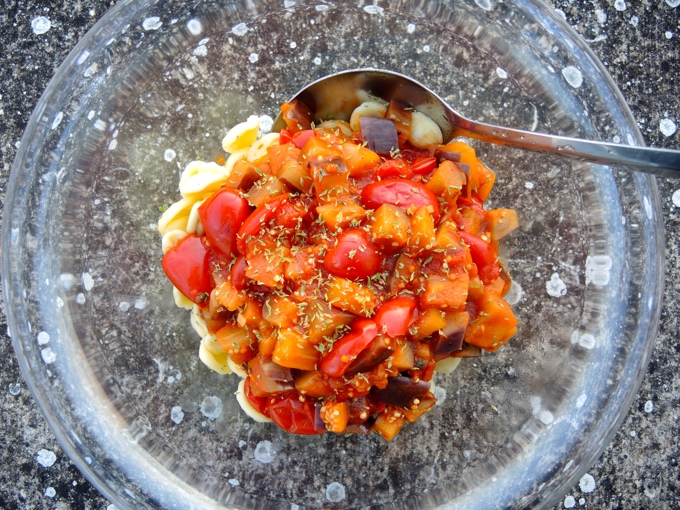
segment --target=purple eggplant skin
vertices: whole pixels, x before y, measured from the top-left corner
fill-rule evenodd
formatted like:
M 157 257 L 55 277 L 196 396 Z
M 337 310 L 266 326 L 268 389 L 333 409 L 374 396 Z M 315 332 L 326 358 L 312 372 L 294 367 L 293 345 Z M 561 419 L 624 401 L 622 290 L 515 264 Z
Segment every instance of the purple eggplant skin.
M 462 349 L 451 354 L 453 357 L 466 358 L 477 357 L 481 357 L 482 351 L 480 347 L 466 343 L 464 343 Z
M 446 150 L 442 149 L 436 149 L 434 153 L 434 157 L 437 158 L 438 163 L 440 163 L 444 160 L 447 160 L 456 163 L 460 161 L 461 155 L 460 153 Z
M 470 175 L 470 165 L 466 163 L 455 163 L 458 169 L 468 176 Z
M 415 399 L 421 399 L 430 391 L 430 383 L 421 380 L 417 381 L 405 376 L 396 376 L 388 380 L 387 386 L 383 389 L 379 389 L 375 386 L 371 391 L 371 397 L 378 401 L 404 408 L 410 408 Z
M 314 421 L 313 427 L 315 431 L 326 430 L 326 426 L 325 422 L 321 419 L 320 412 L 323 405 L 322 402 L 318 402 L 315 404 Z
M 351 363 L 345 372 L 345 377 L 352 377 L 359 373 L 368 372 L 387 359 L 393 352 L 393 347 L 387 338 L 380 335 L 366 348 L 358 354 L 357 358 Z
M 434 347 L 434 355 L 449 354 L 461 350 L 463 344 L 465 329 L 461 329 L 446 335 L 440 332 L 438 336 L 435 338 Z
M 360 122 L 362 139 L 366 144 L 367 148 L 379 154 L 384 155 L 390 154 L 391 151 L 397 150 L 399 146 L 397 130 L 394 121 L 382 118 L 366 117 L 361 117 Z
M 275 381 L 284 382 L 293 382 L 294 380 L 290 369 L 282 366 L 272 361 L 270 357 L 265 358 L 261 358 L 260 363 L 262 370 L 266 377 Z

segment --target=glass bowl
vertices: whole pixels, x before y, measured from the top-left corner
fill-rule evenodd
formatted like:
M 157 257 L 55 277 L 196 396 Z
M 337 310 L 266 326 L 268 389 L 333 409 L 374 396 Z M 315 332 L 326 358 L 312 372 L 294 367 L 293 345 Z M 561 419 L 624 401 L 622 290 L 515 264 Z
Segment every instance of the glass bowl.
M 89 32 L 59 69 L 32 116 L 13 169 L 6 201 L 2 244 L 5 300 L 14 345 L 28 384 L 64 449 L 93 484 L 119 508 L 428 508 L 443 505 L 468 508 L 548 507 L 573 485 L 604 449 L 626 412 L 644 374 L 659 319 L 663 273 L 663 238 L 655 180 L 643 174 L 487 145 L 476 145 L 481 158 L 498 173 L 492 204 L 518 210 L 522 228 L 502 243 L 503 257 L 515 281 L 509 298 L 520 321 L 518 335 L 498 352 L 463 362 L 453 375 L 437 375 L 439 405 L 423 419 L 406 427 L 391 443 L 376 435 L 295 437 L 244 416 L 234 398 L 238 378 L 216 375 L 198 361 L 198 340 L 185 313 L 175 308 L 170 286 L 161 269 L 160 237 L 154 227 L 162 209 L 178 199 L 179 173 L 190 160 L 212 158 L 227 128 L 253 114 L 276 117 L 278 105 L 311 80 L 342 69 L 372 67 L 396 70 L 425 83 L 469 117 L 509 126 L 641 145 L 642 139 L 622 97 L 598 60 L 555 12 L 537 0 L 493 1 L 347 2 L 292 0 L 234 2 L 121 1 Z

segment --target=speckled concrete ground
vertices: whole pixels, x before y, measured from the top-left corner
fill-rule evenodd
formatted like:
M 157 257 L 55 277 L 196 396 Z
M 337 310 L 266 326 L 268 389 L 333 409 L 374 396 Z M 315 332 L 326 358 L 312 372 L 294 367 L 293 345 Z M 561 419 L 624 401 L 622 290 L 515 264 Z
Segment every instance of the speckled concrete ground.
M 667 271 L 664 309 L 653 357 L 641 388 L 623 425 L 599 460 L 557 507 L 610 509 L 637 508 L 671 509 L 680 507 L 680 469 L 678 465 L 678 404 L 680 385 L 680 325 L 680 179 L 659 182 L 666 232 Z M 680 2 L 676 0 L 605 1 L 571 0 L 553 0 L 553 4 L 585 39 L 607 67 L 624 94 L 649 145 L 680 149 L 680 135 L 675 129 L 680 123 Z M 71 48 L 107 9 L 110 4 L 88 0 L 4 1 L 0 10 L 0 38 L 2 61 L 0 68 L 0 194 L 4 198 L 9 171 L 19 139 L 34 106 L 52 74 Z M 110 505 L 81 475 L 61 450 L 45 423 L 22 378 L 8 337 L 3 315 L 0 327 L 0 359 L 5 360 L 0 371 L 0 404 L 2 411 L 0 442 L 0 508 L 72 508 L 105 509 Z

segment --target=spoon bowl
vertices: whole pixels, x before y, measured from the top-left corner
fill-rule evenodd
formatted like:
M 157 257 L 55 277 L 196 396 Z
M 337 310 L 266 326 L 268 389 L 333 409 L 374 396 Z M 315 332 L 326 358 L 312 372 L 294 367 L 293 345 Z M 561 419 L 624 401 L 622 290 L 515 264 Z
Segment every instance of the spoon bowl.
M 379 69 L 358 69 L 335 73 L 314 81 L 295 94 L 292 99 L 299 99 L 312 111 L 316 120 L 339 119 L 348 120 L 353 110 L 363 102 L 373 97 L 386 101 L 394 100 L 408 105 L 428 116 L 440 127 L 445 141 L 461 136 L 515 148 L 560 155 L 600 164 L 619 164 L 633 167 L 637 170 L 665 177 L 680 177 L 680 151 L 632 146 L 538 133 L 479 122 L 467 118 L 455 110 L 434 92 L 414 79 L 396 72 Z M 284 128 L 285 124 L 279 114 L 274 126 L 274 130 Z

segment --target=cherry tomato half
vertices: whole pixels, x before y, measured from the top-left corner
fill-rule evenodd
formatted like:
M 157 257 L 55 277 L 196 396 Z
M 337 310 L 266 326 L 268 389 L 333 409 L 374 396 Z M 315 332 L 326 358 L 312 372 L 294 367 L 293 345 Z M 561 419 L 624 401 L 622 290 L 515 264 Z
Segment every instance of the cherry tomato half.
M 240 254 L 246 254 L 246 242 L 249 237 L 257 234 L 264 225 L 277 215 L 279 206 L 288 198 L 287 193 L 273 198 L 260 206 L 247 217 L 239 229 L 236 242 L 236 246 Z
M 199 217 L 207 238 L 211 246 L 216 250 L 227 256 L 231 256 L 236 250 L 236 237 L 239 229 L 251 212 L 251 208 L 247 200 L 234 190 L 227 188 L 223 188 L 203 203 L 198 209 Z
M 381 205 L 386 203 L 396 205 L 406 209 L 411 205 L 418 206 L 433 206 L 433 217 L 436 223 L 439 218 L 439 207 L 437 198 L 432 191 L 423 185 L 407 179 L 394 178 L 371 183 L 362 190 L 362 201 L 369 208 L 376 209 Z
M 435 157 L 418 157 L 412 162 L 411 167 L 412 174 L 427 175 L 434 171 L 437 166 L 437 161 Z
M 246 377 L 244 384 L 244 394 L 248 402 L 258 411 L 265 416 L 269 416 L 267 405 L 268 397 L 258 397 L 253 394 L 251 384 L 251 377 Z
M 311 400 L 302 396 L 296 391 L 292 391 L 272 398 L 273 402 L 269 404 L 268 409 L 270 417 L 276 425 L 290 433 L 306 435 L 321 434 L 325 433 L 325 427 L 321 427 L 317 426 L 315 418 L 315 405 Z
M 330 351 L 322 359 L 319 364 L 320 370 L 329 376 L 337 378 L 342 377 L 347 369 L 357 356 L 362 351 L 374 340 L 378 333 L 378 328 L 374 320 L 368 319 L 358 319 L 353 322 L 351 331 L 334 343 Z
M 390 159 L 380 165 L 377 170 L 377 174 L 381 179 L 385 179 L 395 177 L 409 177 L 411 174 L 411 170 L 407 161 L 403 159 Z
M 248 280 L 246 275 L 247 261 L 244 255 L 240 255 L 233 264 L 231 268 L 230 275 L 230 279 L 232 287 L 238 291 L 240 291 L 244 289 Z
M 280 131 L 279 145 L 284 145 L 291 142 L 292 140 L 292 134 L 288 129 L 284 128 Z
M 311 129 L 306 130 L 297 132 L 292 135 L 292 141 L 295 146 L 300 150 L 310 138 L 316 136 L 316 132 Z
M 497 254 L 488 243 L 479 237 L 464 231 L 460 230 L 459 234 L 461 238 L 469 247 L 471 256 L 473 261 L 477 267 L 480 277 L 484 283 L 488 283 L 496 279 L 500 274 L 500 265 L 498 261 Z
M 177 242 L 176 246 L 167 252 L 164 256 L 162 262 L 163 269 L 170 281 L 182 294 L 195 303 L 201 306 L 207 305 L 209 294 L 211 290 L 211 276 L 210 267 L 211 253 L 201 237 L 191 234 Z
M 323 267 L 329 272 L 335 275 L 350 279 L 363 278 L 374 275 L 381 268 L 382 258 L 366 232 L 361 229 L 356 228 L 344 231 L 337 238 L 337 244 L 328 250 L 323 262 Z
M 395 337 L 406 335 L 410 326 L 416 319 L 418 315 L 417 303 L 416 299 L 410 296 L 402 295 L 387 300 L 378 310 L 373 318 L 378 327 L 378 331 L 394 338 Z

